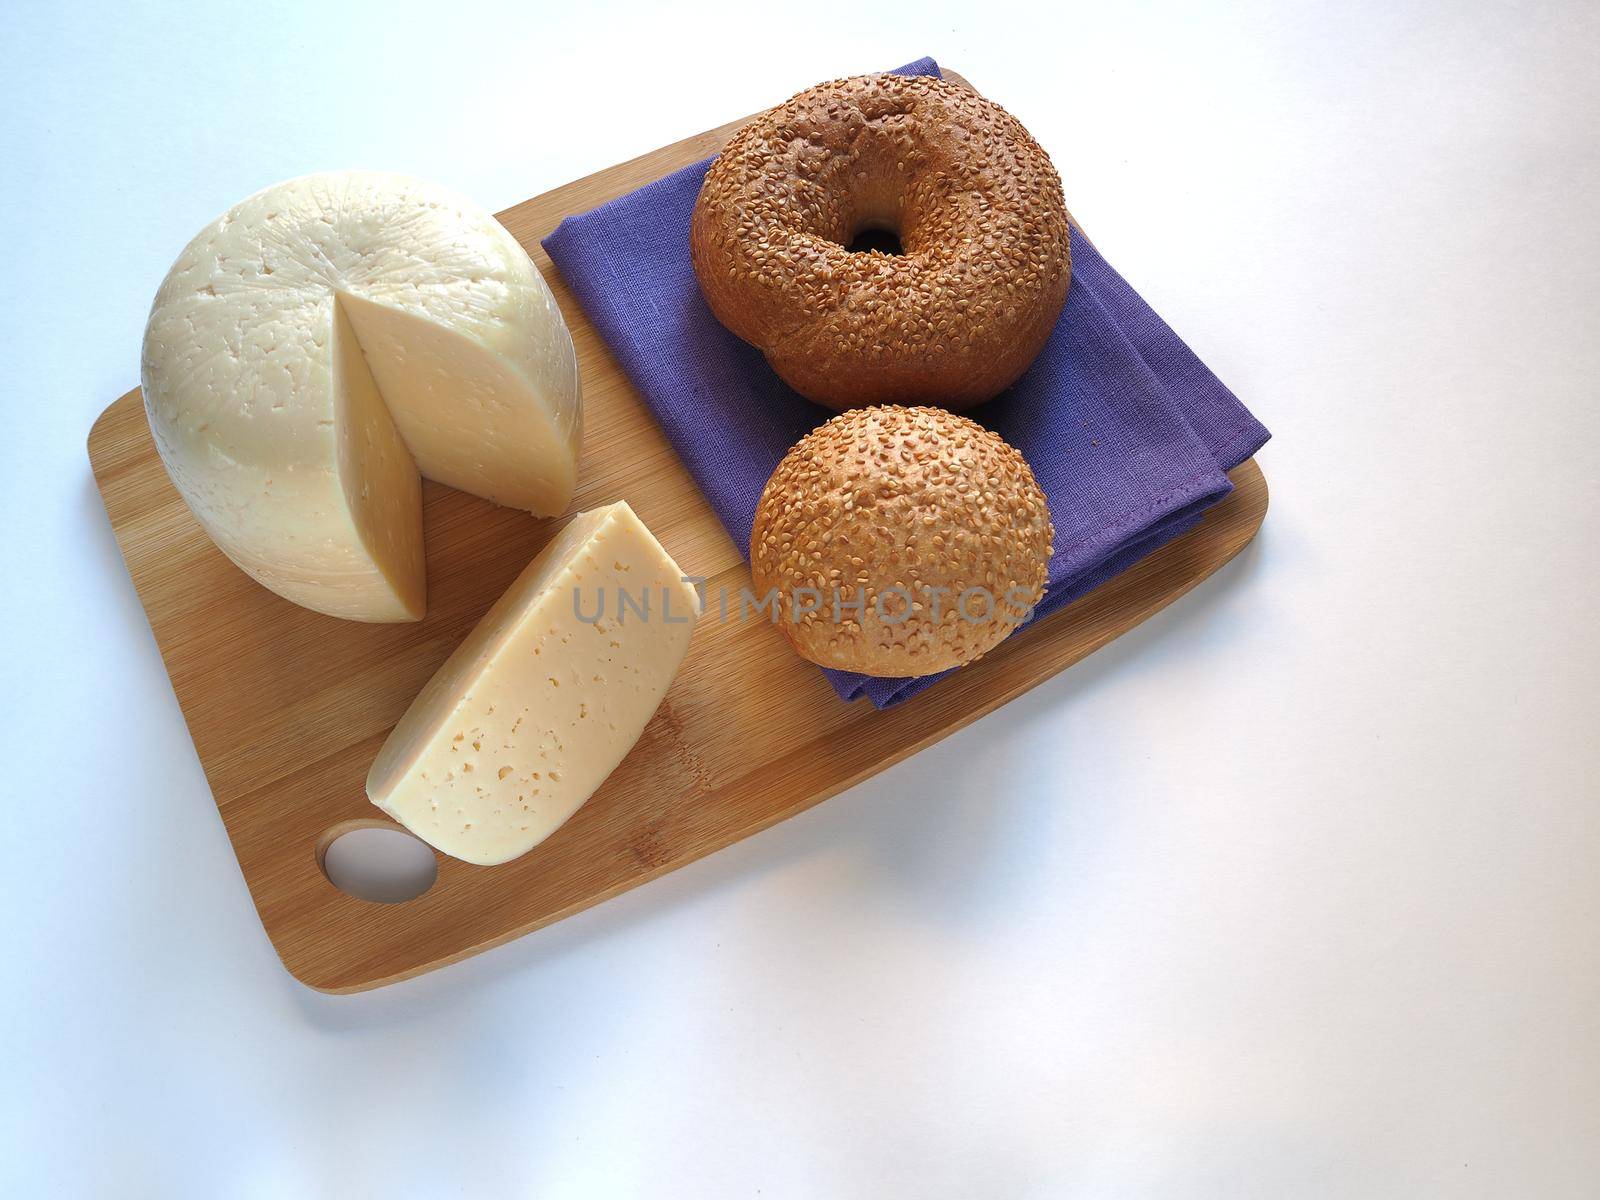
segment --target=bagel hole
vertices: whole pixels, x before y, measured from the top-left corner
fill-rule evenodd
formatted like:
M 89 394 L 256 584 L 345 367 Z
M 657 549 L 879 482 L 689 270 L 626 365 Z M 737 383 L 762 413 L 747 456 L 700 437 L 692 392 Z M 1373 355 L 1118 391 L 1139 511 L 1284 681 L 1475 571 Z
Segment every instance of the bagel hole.
M 852 253 L 878 252 L 890 255 L 903 255 L 904 251 L 897 231 L 891 228 L 875 225 L 869 225 L 857 231 L 845 248 Z

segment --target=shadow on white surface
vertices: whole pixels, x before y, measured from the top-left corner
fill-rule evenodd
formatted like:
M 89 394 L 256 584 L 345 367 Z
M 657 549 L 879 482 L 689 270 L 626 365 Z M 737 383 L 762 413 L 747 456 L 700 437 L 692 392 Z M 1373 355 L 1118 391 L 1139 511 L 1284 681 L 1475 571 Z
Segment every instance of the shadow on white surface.
M 494 995 L 531 972 L 556 972 L 660 926 L 675 926 L 704 906 L 720 904 L 757 884 L 786 894 L 821 927 L 848 925 L 854 912 L 894 924 L 904 937 L 979 940 L 1029 916 L 1044 889 L 1060 904 L 1062 881 L 1094 876 L 1113 865 L 1116 782 L 1101 776 L 1090 787 L 1073 775 L 1072 745 L 1055 734 L 1062 712 L 1088 702 L 1118 677 L 1178 650 L 1196 656 L 1222 655 L 1245 630 L 1235 614 L 1254 591 L 1269 522 L 1253 544 L 1184 598 L 1108 646 L 975 724 L 856 787 L 775 827 L 545 929 L 415 979 L 348 996 L 329 996 L 304 988 L 284 973 L 281 978 L 309 1025 L 328 1032 L 368 1030 L 419 1020 L 441 1007 L 494 1005 Z M 1046 788 L 995 787 L 1018 759 L 1047 764 L 1054 777 Z M 1078 803 L 1096 806 L 1093 821 L 1073 811 Z M 1062 824 L 1074 824 L 1074 838 L 1061 837 Z M 1052 860 L 1065 840 L 1067 860 Z

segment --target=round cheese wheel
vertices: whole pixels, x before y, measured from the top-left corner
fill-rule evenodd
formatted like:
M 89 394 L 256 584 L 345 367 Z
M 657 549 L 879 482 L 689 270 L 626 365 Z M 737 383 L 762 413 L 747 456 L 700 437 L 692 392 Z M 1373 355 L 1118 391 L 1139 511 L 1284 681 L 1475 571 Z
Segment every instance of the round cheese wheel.
M 204 529 L 232 560 L 264 585 L 295 603 L 335 616 L 377 622 L 419 619 L 426 606 L 419 475 L 537 515 L 558 515 L 573 496 L 580 434 L 580 393 L 573 344 L 548 287 L 522 247 L 490 214 L 444 188 L 405 176 L 353 171 L 308 176 L 276 185 L 243 201 L 199 232 L 175 263 L 154 300 L 142 347 L 142 391 L 155 443 L 175 485 Z

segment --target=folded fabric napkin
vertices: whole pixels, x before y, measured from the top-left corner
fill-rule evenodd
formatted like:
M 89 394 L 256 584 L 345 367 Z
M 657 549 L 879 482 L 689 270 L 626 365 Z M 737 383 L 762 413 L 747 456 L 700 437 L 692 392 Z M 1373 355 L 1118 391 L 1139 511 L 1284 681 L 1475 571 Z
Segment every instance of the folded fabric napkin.
M 996 399 L 966 414 L 1003 436 L 1026 457 L 1049 501 L 1055 536 L 1046 594 L 1032 618 L 1036 621 L 1071 602 L 1195 525 L 1205 510 L 1232 490 L 1226 472 L 1254 454 L 1270 434 L 1075 229 L 1072 236 L 1073 278 L 1061 318 L 1040 356 L 1018 383 Z M 708 159 L 562 223 L 542 244 L 740 549 L 747 552 L 757 502 L 769 476 L 791 444 L 834 414 L 793 393 L 769 368 L 760 352 L 728 333 L 705 306 L 690 263 L 688 228 Z M 824 672 L 844 699 L 866 695 L 879 709 L 903 701 L 943 676 L 890 680 L 830 670 Z M 903 74 L 938 74 L 934 60 L 922 59 L 898 70 Z

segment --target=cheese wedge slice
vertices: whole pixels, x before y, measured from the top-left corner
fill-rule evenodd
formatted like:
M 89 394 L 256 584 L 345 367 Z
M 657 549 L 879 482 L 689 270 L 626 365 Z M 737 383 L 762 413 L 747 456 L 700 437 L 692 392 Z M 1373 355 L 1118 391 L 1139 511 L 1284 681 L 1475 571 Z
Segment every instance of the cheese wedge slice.
M 443 188 L 404 176 L 353 170 L 294 179 L 249 197 L 200 232 L 174 264 L 153 303 L 143 343 L 141 385 L 155 443 L 179 493 L 221 550 L 260 582 L 294 602 L 332 615 L 367 621 L 417 620 L 425 605 L 419 474 L 509 506 L 554 516 L 571 502 L 581 431 L 579 385 L 573 344 L 549 290 L 527 253 L 491 215 Z
M 685 656 L 701 603 L 693 585 L 625 502 L 580 514 L 535 558 L 426 685 L 389 736 L 369 772 L 368 799 L 437 849 L 473 864 L 498 864 L 523 854 L 554 832 L 587 800 L 630 751 L 658 707 Z

